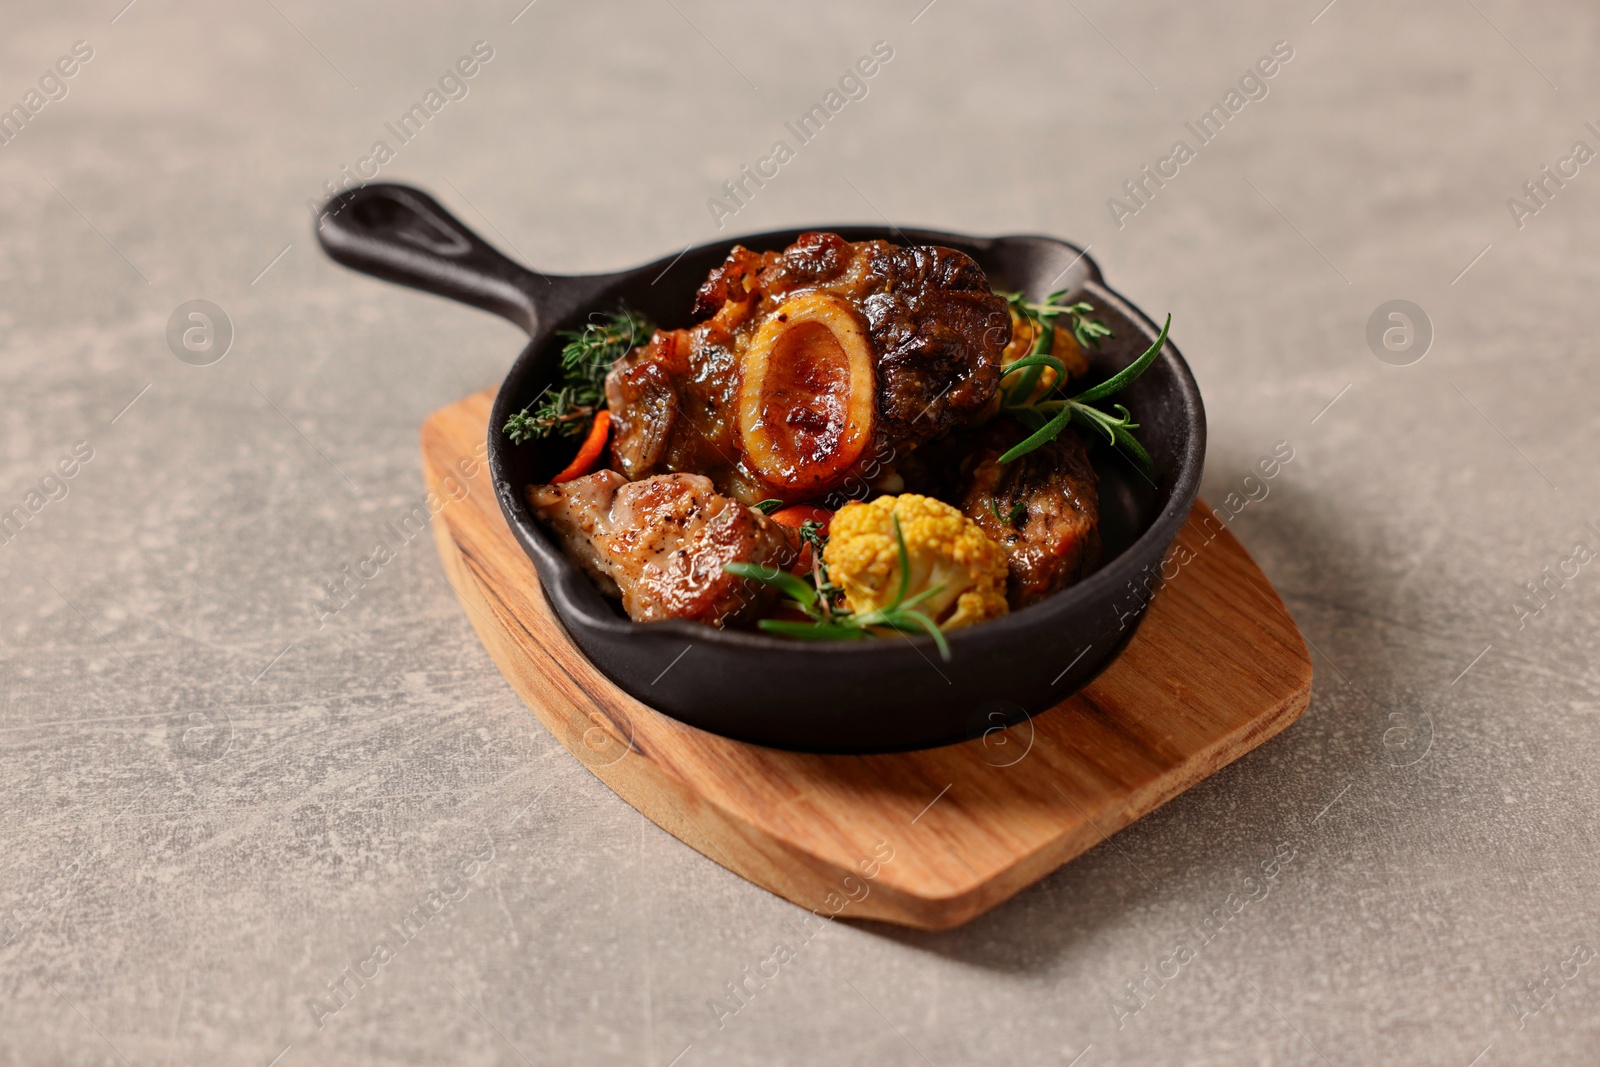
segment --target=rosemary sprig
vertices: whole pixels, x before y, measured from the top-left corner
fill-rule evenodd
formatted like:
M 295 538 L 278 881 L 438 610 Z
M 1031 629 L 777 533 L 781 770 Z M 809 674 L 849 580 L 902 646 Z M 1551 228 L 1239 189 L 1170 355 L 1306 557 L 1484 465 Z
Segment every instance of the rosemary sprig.
M 1080 346 L 1087 348 L 1097 347 L 1101 339 L 1112 336 L 1112 330 L 1099 320 L 1088 317 L 1095 310 L 1089 303 L 1080 301 L 1070 304 L 1058 303 L 1066 294 L 1067 290 L 1061 290 L 1051 293 L 1043 303 L 1028 302 L 1021 292 L 1013 293 L 998 292 L 1017 312 L 1030 320 L 1037 327 L 1042 321 L 1054 326 L 1054 319 L 1064 315 L 1069 316 L 1073 333 Z
M 1065 365 L 1052 355 L 1054 319 L 1069 315 L 1074 336 L 1081 347 L 1093 347 L 1113 332 L 1101 321 L 1089 317 L 1094 307 L 1081 301 L 1070 304 L 1058 304 L 1066 291 L 1052 293 L 1044 303 L 1027 302 L 1018 294 L 1000 294 L 1034 329 L 1035 345 L 1031 353 L 1007 367 L 1002 380 L 1002 411 L 1019 418 L 1033 433 L 999 458 L 1005 465 L 1057 438 L 1071 422 L 1078 422 L 1105 436 L 1109 443 L 1129 454 L 1148 477 L 1152 470 L 1151 458 L 1131 432 L 1139 427 L 1124 404 L 1114 403 L 1115 414 L 1091 405 L 1110 396 L 1131 384 L 1151 365 L 1164 347 L 1170 326 L 1170 313 L 1155 342 L 1144 353 L 1112 378 L 1070 397 L 1061 388 L 1067 377 Z M 1040 376 L 1047 367 L 1056 373 L 1056 386 L 1046 398 L 1031 399 Z
M 1094 309 L 1089 303 L 1080 301 L 1069 304 L 1058 303 L 1068 291 L 1060 290 L 1050 294 L 1043 303 L 1028 301 L 1021 292 L 1012 293 L 998 292 L 1016 314 L 1030 324 L 1034 346 L 1029 356 L 1049 355 L 1053 347 L 1056 319 L 1067 315 L 1074 338 L 1082 350 L 1097 347 L 1101 340 L 1112 335 L 1111 329 L 1099 320 L 1089 317 Z M 1022 374 L 1005 392 L 1005 402 L 1012 405 L 1024 404 L 1034 391 L 1042 374 L 1043 365 L 1031 364 L 1021 368 Z M 1065 374 L 1057 369 L 1058 382 L 1065 380 Z M 1014 363 L 1005 373 L 1018 369 Z
M 887 606 L 858 614 L 834 603 L 841 590 L 827 581 L 821 562 L 821 550 L 826 542 L 815 523 L 807 522 L 801 527 L 801 536 L 813 549 L 813 577 L 810 581 L 775 567 L 734 561 L 724 565 L 724 572 L 775 586 L 789 598 L 790 606 L 809 617 L 807 622 L 763 618 L 758 624 L 763 631 L 804 640 L 857 640 L 878 635 L 874 628 L 889 629 L 904 633 L 924 632 L 933 638 L 945 663 L 951 660 L 949 644 L 938 624 L 916 606 L 943 591 L 942 584 L 908 596 L 911 576 L 909 556 L 897 516 L 892 516 L 899 561 L 899 583 L 895 596 Z
M 535 402 L 509 417 L 502 431 L 516 444 L 553 435 L 579 437 L 586 433 L 595 412 L 604 406 L 604 381 L 613 364 L 635 347 L 648 341 L 654 326 L 642 316 L 624 308 L 609 315 L 599 316 L 580 330 L 563 331 L 557 335 L 566 341 L 561 353 L 562 384 L 544 392 Z
M 1019 519 L 1026 516 L 1028 505 L 1026 499 L 1016 501 L 1006 514 L 1001 514 L 998 497 L 992 497 L 990 501 L 991 512 L 997 520 L 1003 524 L 1014 527 Z
M 1151 458 L 1130 431 L 1139 428 L 1127 408 L 1119 403 L 1113 405 L 1117 410 L 1116 416 L 1092 406 L 1092 402 L 1120 391 L 1145 371 L 1164 347 L 1170 324 L 1170 314 L 1156 340 L 1141 356 L 1110 379 L 1075 396 L 1039 402 L 1029 406 L 1035 414 L 1051 416 L 1033 434 L 1001 456 L 1001 464 L 1009 463 L 1039 448 L 1060 434 L 1070 422 L 1077 421 L 1104 434 L 1109 442 L 1132 456 L 1148 477 L 1152 469 Z M 1042 359 L 1059 364 L 1049 356 L 1027 358 Z

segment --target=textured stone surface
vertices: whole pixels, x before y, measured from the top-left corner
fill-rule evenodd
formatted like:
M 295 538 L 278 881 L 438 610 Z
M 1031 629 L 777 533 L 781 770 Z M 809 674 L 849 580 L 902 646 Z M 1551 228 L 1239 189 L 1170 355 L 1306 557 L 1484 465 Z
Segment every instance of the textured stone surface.
M 1600 175 L 1586 166 L 1518 229 L 1505 200 L 1594 131 L 1600 13 L 1585 5 L 1307 3 L 1211 5 L 832 4 L 808 11 L 689 2 L 326 6 L 292 0 L 201 8 L 115 1 L 10 11 L 0 45 L 7 107 L 80 38 L 95 55 L 0 155 L 0 511 L 16 506 L 81 441 L 94 456 L 0 551 L 0 941 L 0 1064 L 420 1063 L 747 1064 L 800 1063 L 1482 1064 L 1585 1062 L 1600 1036 L 1600 965 L 1582 966 L 1541 1012 L 1520 1017 L 1511 999 L 1600 939 L 1596 910 L 1596 568 L 1586 567 L 1519 630 L 1521 585 L 1600 536 L 1592 315 Z M 937 936 L 833 924 L 719 1029 L 706 1001 L 769 953 L 797 912 L 681 846 L 606 791 L 522 710 L 472 636 L 425 538 L 407 545 L 346 609 L 318 624 L 319 585 L 357 562 L 421 494 L 415 431 L 429 409 L 498 380 L 519 346 L 512 326 L 336 269 L 314 250 L 305 202 L 376 139 L 480 38 L 495 56 L 381 173 L 427 186 L 492 239 L 549 271 L 627 266 L 717 234 L 707 201 L 881 38 L 894 59 L 733 218 L 727 231 L 878 218 L 979 232 L 1045 231 L 1089 242 L 1111 281 L 1154 313 L 1169 309 L 1210 407 L 1207 497 L 1221 501 L 1281 439 L 1296 458 L 1234 522 L 1317 649 L 1316 695 L 1306 717 L 1282 736 L 968 928 Z M 1295 57 L 1121 229 L 1106 204 L 1280 40 Z M 1396 297 L 1424 307 L 1437 337 L 1421 363 L 1390 367 L 1367 349 L 1368 315 Z M 220 363 L 192 367 L 167 350 L 166 320 L 191 298 L 225 308 L 237 337 Z M 1231 894 L 1258 895 L 1133 1015 L 1111 1005 Z M 333 1015 L 308 1005 L 383 939 L 395 955 Z M 455 897 L 405 945 L 390 928 L 441 887 Z M 1271 882 L 1244 882 L 1282 841 L 1294 856 Z

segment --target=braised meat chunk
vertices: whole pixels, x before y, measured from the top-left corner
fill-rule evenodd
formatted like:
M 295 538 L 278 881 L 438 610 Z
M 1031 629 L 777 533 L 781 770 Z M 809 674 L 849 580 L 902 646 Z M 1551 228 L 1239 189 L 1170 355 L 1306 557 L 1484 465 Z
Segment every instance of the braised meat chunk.
M 978 433 L 950 442 L 951 468 L 955 473 L 950 499 L 1007 551 L 1009 572 L 1006 595 L 1014 610 L 1039 601 L 1085 577 L 1099 562 L 1101 546 L 1098 525 L 1098 480 L 1082 440 L 1071 430 L 1005 466 L 998 458 L 1027 436 L 1027 431 L 1008 417 L 989 424 Z
M 636 621 L 684 619 L 720 626 L 737 625 L 769 611 L 777 593 L 771 587 L 726 574 L 722 565 L 736 560 L 788 568 L 798 553 L 787 532 L 760 512 L 716 492 L 709 478 L 693 474 L 660 475 L 632 483 L 615 471 L 603 470 L 562 484 L 529 486 L 528 500 L 536 516 L 560 538 L 570 556 L 594 578 L 603 592 L 620 598 L 625 612 Z
M 935 246 L 900 247 L 883 241 L 847 242 L 834 233 L 806 233 L 782 253 L 735 248 L 696 295 L 695 314 L 705 320 L 690 329 L 659 332 L 616 364 L 606 382 L 607 403 L 615 421 L 613 458 L 631 480 L 670 470 L 707 473 L 721 490 L 749 504 L 767 498 L 796 501 L 820 498 L 868 472 L 882 472 L 923 442 L 939 438 L 981 416 L 996 392 L 1002 351 L 1013 334 L 1006 301 L 992 292 L 981 268 L 963 252 Z

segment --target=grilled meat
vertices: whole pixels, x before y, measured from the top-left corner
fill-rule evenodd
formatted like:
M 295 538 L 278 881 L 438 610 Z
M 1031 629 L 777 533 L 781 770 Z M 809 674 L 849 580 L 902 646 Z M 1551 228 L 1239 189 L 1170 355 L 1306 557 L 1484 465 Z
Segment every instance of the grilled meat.
M 631 483 L 616 471 L 604 470 L 560 485 L 530 486 L 527 497 L 535 515 L 558 535 L 569 554 L 593 577 L 603 592 L 620 598 L 627 615 L 636 621 L 683 619 L 719 626 L 736 625 L 764 614 L 777 596 L 772 587 L 723 573 L 724 563 L 741 561 L 787 568 L 797 558 L 797 547 L 786 530 L 759 512 L 718 493 L 708 478 L 692 474 L 660 475 Z
M 901 247 L 881 241 L 850 243 L 832 233 L 807 233 L 782 253 L 735 248 L 696 295 L 695 314 L 705 320 L 688 330 L 661 331 L 614 366 L 605 387 L 614 422 L 613 459 L 630 480 L 669 470 L 707 473 L 719 489 L 749 504 L 767 497 L 793 502 L 818 498 L 859 481 L 862 490 L 918 444 L 944 436 L 982 414 L 996 392 L 1000 354 L 1012 337 L 1006 301 L 992 293 L 982 269 L 965 253 L 934 246 Z
M 1010 418 L 1001 418 L 973 434 L 960 435 L 940 444 L 923 459 L 928 476 L 942 481 L 943 494 L 1007 551 L 1009 570 L 1007 596 L 1013 610 L 1035 603 L 1083 578 L 1098 565 L 1101 547 L 1098 525 L 1098 480 L 1082 440 L 1070 429 L 1042 447 L 1003 466 L 998 458 L 1028 435 L 1026 430 Z

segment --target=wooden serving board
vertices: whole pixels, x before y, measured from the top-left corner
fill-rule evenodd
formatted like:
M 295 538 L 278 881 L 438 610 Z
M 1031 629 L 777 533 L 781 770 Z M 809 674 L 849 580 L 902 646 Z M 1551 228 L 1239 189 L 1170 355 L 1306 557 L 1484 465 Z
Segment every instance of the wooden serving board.
M 479 636 L 511 685 L 545 726 L 602 781 L 662 828 L 738 875 L 822 916 L 873 919 L 926 929 L 952 928 L 989 909 L 1265 741 L 1297 719 L 1309 702 L 1312 671 L 1305 644 L 1269 582 L 1237 541 L 1198 504 L 1184 529 L 1170 559 L 1177 568 L 1125 650 L 1086 690 L 1030 720 L 970 742 L 917 752 L 867 756 L 811 755 L 761 747 L 705 733 L 651 710 L 603 677 L 573 645 L 543 599 L 534 570 L 500 513 L 483 455 L 493 391 L 484 391 L 434 413 L 421 429 L 427 484 L 445 502 L 433 526 L 444 567 Z

